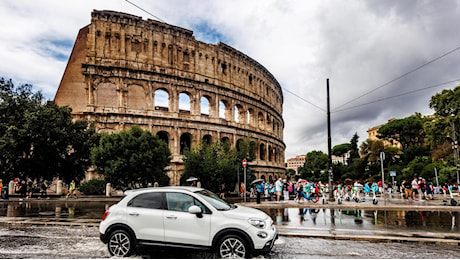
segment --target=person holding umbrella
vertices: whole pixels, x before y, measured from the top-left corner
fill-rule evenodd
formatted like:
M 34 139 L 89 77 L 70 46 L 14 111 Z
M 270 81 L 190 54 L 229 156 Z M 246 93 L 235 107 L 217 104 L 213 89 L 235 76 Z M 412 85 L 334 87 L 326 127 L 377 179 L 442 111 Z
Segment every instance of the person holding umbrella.
M 256 203 L 259 204 L 261 203 L 260 199 L 262 194 L 264 193 L 264 188 L 263 181 L 265 180 L 261 179 L 257 179 L 251 183 L 251 185 L 255 184 L 256 188 Z

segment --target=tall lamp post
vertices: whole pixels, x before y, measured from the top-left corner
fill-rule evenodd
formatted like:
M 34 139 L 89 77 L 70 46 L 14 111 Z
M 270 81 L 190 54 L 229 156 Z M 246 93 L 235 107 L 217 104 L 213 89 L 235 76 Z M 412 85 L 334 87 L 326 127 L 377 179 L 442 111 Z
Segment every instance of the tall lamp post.
M 454 152 L 454 156 L 456 172 L 457 181 L 457 185 L 460 184 L 459 175 L 458 158 L 459 160 L 458 147 L 458 143 L 456 137 L 455 123 L 454 122 L 455 118 L 455 114 L 452 114 L 452 118 L 451 122 L 453 139 L 452 144 L 452 148 Z
M 333 171 L 332 164 L 331 143 L 331 133 L 330 112 L 330 108 L 329 87 L 329 79 L 327 79 L 327 118 L 328 138 L 328 163 L 329 189 L 329 196 L 328 200 L 330 201 L 334 201 L 333 190 Z

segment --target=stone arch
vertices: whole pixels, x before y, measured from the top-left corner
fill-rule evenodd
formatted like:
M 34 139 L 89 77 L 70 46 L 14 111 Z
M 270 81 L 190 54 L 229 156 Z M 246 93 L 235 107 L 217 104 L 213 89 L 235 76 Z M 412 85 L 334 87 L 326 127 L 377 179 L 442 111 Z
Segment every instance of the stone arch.
M 234 121 L 238 123 L 244 124 L 245 120 L 245 114 L 243 106 L 239 104 L 236 104 L 234 107 Z
M 165 131 L 160 131 L 155 134 L 160 138 L 158 139 L 162 140 L 168 144 L 168 148 L 169 146 L 169 133 Z
M 187 92 L 182 92 L 180 93 L 179 94 L 179 112 L 182 113 L 190 113 L 191 109 L 191 101 L 190 94 Z
M 230 144 L 230 138 L 226 136 L 225 136 L 223 137 L 222 137 L 220 141 L 224 144 L 224 143 L 229 144 Z
M 167 90 L 163 88 L 161 88 L 154 91 L 154 104 L 155 110 L 169 111 L 169 94 Z
M 264 116 L 262 112 L 259 112 L 258 115 L 258 125 L 259 129 L 264 130 L 265 128 L 265 121 Z
M 183 155 L 186 151 L 190 150 L 192 141 L 192 137 L 190 133 L 183 133 L 180 137 L 180 155 Z
M 200 114 L 206 116 L 210 116 L 210 107 L 211 101 L 210 103 L 211 98 L 209 96 L 205 95 L 200 98 Z
M 236 149 L 238 152 L 241 151 L 241 147 L 243 140 L 244 139 L 239 138 L 236 142 Z
M 251 108 L 250 108 L 246 110 L 246 124 L 251 126 L 255 125 L 253 124 L 254 110 Z
M 204 135 L 202 139 L 202 143 L 207 145 L 211 145 L 212 143 L 212 136 L 208 134 L 206 135 Z
M 113 109 L 117 107 L 118 107 L 117 100 L 117 89 L 116 85 L 110 82 L 102 82 L 97 85 L 96 92 L 95 104 L 98 108 L 102 109 L 106 108 Z
M 266 159 L 266 150 L 265 145 L 264 143 L 260 143 L 259 146 L 259 159 L 263 161 Z
M 268 147 L 268 160 L 270 163 L 273 159 L 272 147 L 270 144 Z
M 127 105 L 128 109 L 141 110 L 145 110 L 146 108 L 146 95 L 143 86 L 135 84 L 128 86 L 127 101 Z
M 220 118 L 228 120 L 228 102 L 225 100 L 220 100 L 219 103 L 219 116 Z

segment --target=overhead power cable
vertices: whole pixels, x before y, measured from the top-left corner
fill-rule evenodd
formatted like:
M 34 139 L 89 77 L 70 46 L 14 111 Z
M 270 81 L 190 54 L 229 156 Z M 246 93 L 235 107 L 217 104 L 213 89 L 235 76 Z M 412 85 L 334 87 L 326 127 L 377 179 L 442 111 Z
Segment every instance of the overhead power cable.
M 128 0 L 124 0 L 127 2 L 131 4 L 141 10 L 150 15 L 156 19 L 164 23 L 166 23 L 165 21 L 160 18 L 156 16 L 150 12 L 139 6 Z
M 399 76 L 394 79 L 387 82 L 370 91 L 363 94 L 343 104 L 337 107 L 335 111 L 342 111 L 338 109 L 359 99 L 371 93 L 388 85 L 412 73 L 444 57 L 449 55 L 454 52 L 460 50 L 460 46 L 458 47 L 453 49 L 419 66 Z
M 283 90 L 293 95 L 309 104 L 324 112 L 327 112 L 326 109 L 324 109 L 305 99 L 296 94 L 291 91 L 290 91 L 287 89 L 282 87 Z
M 438 87 L 444 85 L 460 81 L 460 79 L 457 79 L 450 81 L 434 85 L 430 86 L 424 88 L 411 91 L 388 97 L 379 99 L 365 103 L 357 105 L 350 107 L 345 108 L 338 110 L 333 111 L 333 113 L 341 112 L 344 111 L 349 110 L 354 108 L 371 104 L 394 98 L 399 97 L 410 94 L 425 90 Z

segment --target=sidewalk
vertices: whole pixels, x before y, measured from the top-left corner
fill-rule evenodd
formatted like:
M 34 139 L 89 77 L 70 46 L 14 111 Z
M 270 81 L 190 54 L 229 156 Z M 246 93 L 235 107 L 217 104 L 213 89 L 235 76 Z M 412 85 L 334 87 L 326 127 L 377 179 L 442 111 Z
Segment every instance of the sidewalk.
M 276 225 L 279 235 L 284 236 L 288 236 L 342 240 L 359 240 L 381 242 L 406 242 L 429 243 L 444 243 L 460 245 L 460 234 L 457 232 L 433 232 L 421 229 L 414 231 L 380 228 L 371 230 L 366 228 L 366 226 L 358 228 L 343 228 L 339 225 L 318 225 L 314 227 L 310 227 L 292 221 L 287 224 L 280 224 Z M 460 206 L 452 206 L 444 205 L 443 200 L 451 200 L 441 196 L 434 200 L 426 201 L 409 201 L 398 198 L 387 199 L 384 201 L 379 198 L 379 203 L 375 206 L 370 199 L 363 202 L 345 201 L 340 205 L 335 201 L 323 204 L 321 198 L 317 203 L 307 202 L 296 203 L 292 200 L 279 203 L 275 201 L 263 200 L 261 204 L 254 202 L 238 202 L 236 197 L 230 201 L 237 204 L 255 208 L 273 210 L 298 208 L 347 210 L 382 211 L 415 211 L 454 212 L 456 215 L 460 210 Z M 64 226 L 87 227 L 97 227 L 101 219 L 57 218 L 33 217 L 0 217 L 0 226 L 18 226 L 22 225 L 41 226 Z M 55 198 L 45 199 L 31 199 L 19 201 L 19 198 L 11 198 L 8 200 L 0 200 L 0 204 L 20 203 L 63 202 L 106 202 L 115 203 L 119 201 L 121 197 L 87 196 L 83 196 L 76 199 Z M 296 218 L 292 214 L 290 218 Z

